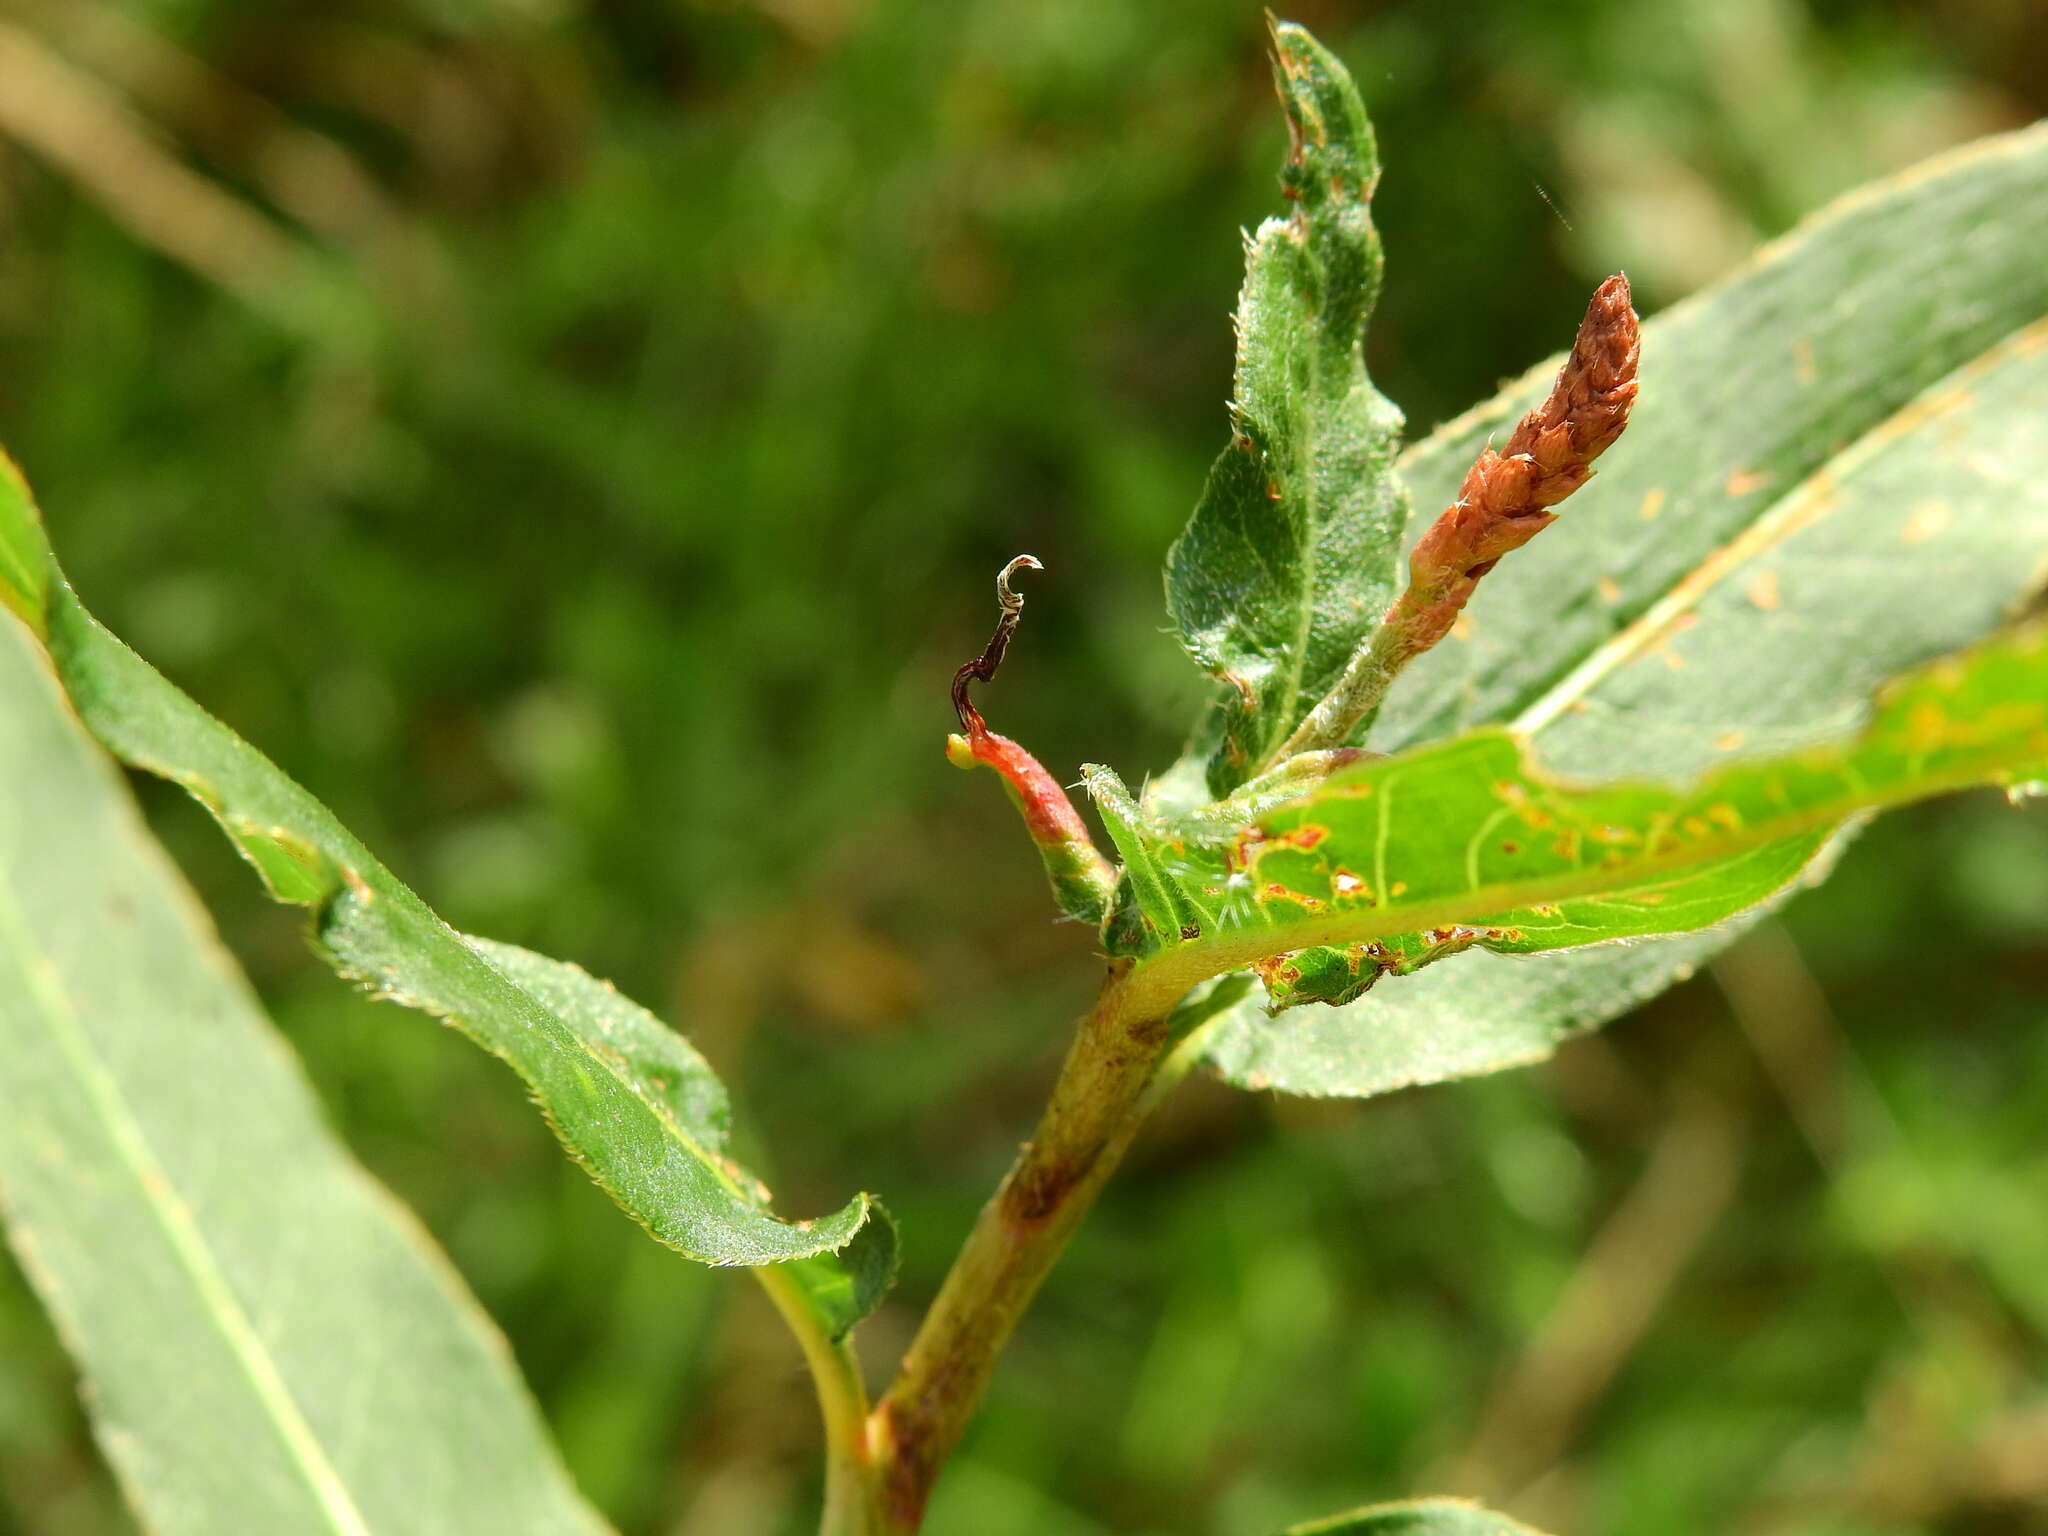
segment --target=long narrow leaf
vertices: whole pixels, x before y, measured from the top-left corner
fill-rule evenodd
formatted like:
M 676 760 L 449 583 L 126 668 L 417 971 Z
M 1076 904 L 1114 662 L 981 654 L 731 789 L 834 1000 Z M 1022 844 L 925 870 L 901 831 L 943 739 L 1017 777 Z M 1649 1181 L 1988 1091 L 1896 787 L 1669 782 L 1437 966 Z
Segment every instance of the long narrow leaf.
M 1685 790 L 1638 782 L 1578 788 L 1547 775 L 1516 734 L 1493 727 L 1333 774 L 1306 794 L 1266 810 L 1232 836 L 1185 835 L 1160 845 L 1158 865 L 1172 870 L 1171 900 L 1151 898 L 1147 929 L 1157 944 L 1146 963 L 1191 981 L 1312 945 L 1360 945 L 1364 959 L 1398 972 L 1424 963 L 1449 946 L 1526 953 L 1620 935 L 1690 929 L 1737 913 L 1776 892 L 1847 819 L 1981 783 L 2023 793 L 2048 781 L 2048 626 L 2033 625 L 1900 680 L 1882 692 L 1872 725 L 1854 742 L 1726 765 Z
M 1238 350 L 1231 411 L 1232 441 L 1215 463 L 1196 511 L 1167 559 L 1168 607 L 1188 652 L 1226 685 L 1210 719 L 1207 779 L 1213 792 L 1226 793 L 1274 751 L 1332 684 L 1394 591 L 1399 541 L 1409 505 L 1391 466 L 1402 428 L 1401 413 L 1369 382 L 1360 337 L 1379 286 L 1382 257 L 1369 205 L 1380 172 L 1374 138 L 1355 86 L 1341 63 L 1298 26 L 1280 23 L 1273 34 L 1278 82 L 1292 142 L 1281 182 L 1294 211 L 1263 223 L 1251 240 L 1236 319 Z
M 88 730 L 121 761 L 179 782 L 206 806 L 279 899 L 308 907 L 318 943 L 337 969 L 381 996 L 439 1017 L 506 1061 L 522 1077 L 562 1144 L 615 1200 L 659 1240 L 708 1265 L 756 1265 L 818 1258 L 848 1246 L 876 1208 L 865 1194 L 817 1221 L 786 1222 L 768 1210 L 766 1190 L 724 1153 L 728 1113 L 723 1088 L 687 1042 L 616 992 L 571 966 L 455 933 L 313 798 L 157 673 L 87 614 L 47 553 L 33 510 L 0 520 L 11 568 L 48 572 L 42 625 L 56 670 Z M 874 1274 L 888 1272 L 867 1244 L 842 1293 L 872 1300 Z M 25 488 L 15 474 L 2 486 L 28 507 Z M 828 1311 L 824 1320 L 838 1333 L 847 1320 Z
M 568 1483 L 497 1333 L 411 1216 L 366 1176 L 324 1125 L 308 1087 L 144 828 L 119 777 L 78 725 L 26 627 L 0 619 L 0 1023 L 0 1205 L 13 1247 L 80 1366 L 100 1441 L 146 1527 L 165 1536 L 348 1536 L 463 1531 L 595 1536 L 604 1528 Z

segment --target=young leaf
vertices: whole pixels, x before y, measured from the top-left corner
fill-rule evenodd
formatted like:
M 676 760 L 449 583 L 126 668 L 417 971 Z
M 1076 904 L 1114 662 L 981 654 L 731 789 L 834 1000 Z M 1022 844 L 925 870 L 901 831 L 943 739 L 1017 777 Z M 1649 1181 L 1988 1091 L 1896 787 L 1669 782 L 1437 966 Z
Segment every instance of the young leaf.
M 1290 1528 L 1280 1536 L 1542 1536 L 1531 1528 L 1463 1500 L 1434 1498 L 1422 1500 L 1380 1505 Z
M 2048 487 L 2035 470 L 2048 439 L 2048 271 L 2018 210 L 2048 202 L 2048 126 L 1974 145 L 1850 197 L 1765 251 L 1756 263 L 1644 326 L 1642 392 L 1627 436 L 1557 528 L 1488 577 L 1459 632 L 1404 673 L 1379 718 L 1370 744 L 1391 751 L 1484 722 L 1517 725 L 1556 772 L 1690 776 L 1737 755 L 1784 750 L 1855 728 L 1878 681 L 1969 643 L 2020 608 L 2048 574 Z M 1242 1009 L 1210 1035 L 1210 1062 L 1229 1079 L 1311 1093 L 1364 1094 L 1533 1060 L 1680 979 L 1738 931 L 1730 925 L 1681 938 L 1510 962 L 1477 953 L 1376 991 L 1350 1008 L 1270 1018 Z M 1547 387 L 1554 361 L 1410 451 L 1401 463 L 1424 509 L 1448 495 L 1475 449 Z
M 1248 244 L 1246 276 L 1237 312 L 1238 355 L 1231 408 L 1232 441 L 1212 467 L 1201 501 L 1167 560 L 1168 606 L 1183 644 L 1199 663 L 1224 683 L 1206 731 L 1215 741 L 1206 772 L 1213 793 L 1224 794 L 1262 767 L 1337 677 L 1394 594 L 1409 503 L 1392 468 L 1402 416 L 1365 376 L 1360 338 L 1381 281 L 1381 250 L 1369 209 L 1379 170 L 1374 135 L 1345 67 L 1299 27 L 1282 22 L 1273 29 L 1277 79 L 1292 142 L 1281 180 L 1293 212 L 1264 222 Z
M 1573 788 L 1541 772 L 1518 735 L 1493 727 L 1339 771 L 1299 798 L 1266 810 L 1228 841 L 1191 833 L 1154 845 L 1155 865 L 1170 872 L 1173 901 L 1145 913 L 1163 932 L 1180 909 L 1195 910 L 1195 935 L 1159 948 L 1146 963 L 1190 982 L 1278 954 L 1324 945 L 1364 945 L 1374 961 L 1399 974 L 1464 946 L 1524 953 L 1701 926 L 1748 908 L 1782 888 L 1850 817 L 1983 782 L 2018 791 L 2048 782 L 2048 626 L 2033 625 L 1901 680 L 1882 692 L 1872 725 L 1854 742 L 1726 765 L 1683 791 L 1640 782 Z
M 500 1337 L 410 1215 L 364 1174 L 326 1126 L 309 1089 L 138 819 L 124 786 L 72 717 L 28 629 L 0 615 L 0 919 L 0 1199 L 13 1245 L 81 1369 L 97 1434 L 143 1525 L 165 1536 L 483 1530 L 539 1536 L 595 1536 L 605 1528 L 568 1482 Z
M 1345 930 L 1344 912 L 1443 911 L 1479 930 L 1473 941 L 1502 953 L 1523 953 L 1694 928 L 1745 908 L 1786 884 L 1841 822 L 1862 813 L 1981 783 L 2022 787 L 2048 778 L 2048 628 L 2035 625 L 1886 688 L 1872 724 L 1854 744 L 1729 764 L 1682 792 L 1644 783 L 1569 788 L 1540 771 L 1517 736 L 1492 727 L 1340 773 L 1220 850 L 1188 851 L 1243 879 L 1247 901 L 1218 925 L 1228 938 L 1256 924 Z M 1441 944 L 1445 929 L 1430 925 L 1421 938 Z
M 636 1005 L 571 965 L 455 933 L 387 870 L 311 796 L 165 680 L 89 615 L 56 571 L 34 521 L 0 532 L 17 563 L 50 571 L 44 619 L 50 656 L 85 725 L 116 758 L 179 782 L 208 808 L 279 900 L 308 906 L 319 945 L 338 971 L 380 994 L 451 1023 L 518 1071 L 563 1145 L 616 1201 L 660 1241 L 708 1265 L 759 1265 L 815 1258 L 847 1247 L 875 1208 L 866 1194 L 817 1221 L 787 1223 L 768 1210 L 766 1190 L 724 1154 L 727 1109 L 722 1088 L 689 1045 Z M 844 1294 L 871 1297 L 876 1256 L 866 1248 Z M 842 1317 L 821 1318 L 842 1333 Z

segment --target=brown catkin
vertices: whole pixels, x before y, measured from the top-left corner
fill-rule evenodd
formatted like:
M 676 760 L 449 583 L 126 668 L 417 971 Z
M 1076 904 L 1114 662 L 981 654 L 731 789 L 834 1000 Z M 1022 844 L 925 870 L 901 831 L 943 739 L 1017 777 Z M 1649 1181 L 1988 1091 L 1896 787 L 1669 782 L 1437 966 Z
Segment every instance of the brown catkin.
M 1520 421 L 1503 449 L 1485 448 L 1464 477 L 1457 501 L 1428 528 L 1410 555 L 1410 582 L 1328 695 L 1316 705 L 1275 755 L 1277 760 L 1344 745 L 1380 703 L 1394 678 L 1415 657 L 1441 641 L 1487 571 L 1504 555 L 1525 543 L 1555 518 L 1550 509 L 1591 478 L 1593 461 L 1621 435 L 1636 394 L 1639 330 L 1626 277 L 1618 273 L 1601 284 L 1589 304 L 1572 349 L 1546 400 Z
M 1626 277 L 1619 273 L 1603 282 L 1591 299 L 1570 353 L 1546 401 L 1521 419 L 1503 449 L 1485 448 L 1463 478 L 1458 499 L 1419 540 L 1410 560 L 1411 584 L 1388 619 L 1407 631 L 1402 648 L 1411 656 L 1440 639 L 1486 570 L 1554 520 L 1549 510 L 1590 479 L 1593 461 L 1623 433 L 1637 389 L 1639 330 Z

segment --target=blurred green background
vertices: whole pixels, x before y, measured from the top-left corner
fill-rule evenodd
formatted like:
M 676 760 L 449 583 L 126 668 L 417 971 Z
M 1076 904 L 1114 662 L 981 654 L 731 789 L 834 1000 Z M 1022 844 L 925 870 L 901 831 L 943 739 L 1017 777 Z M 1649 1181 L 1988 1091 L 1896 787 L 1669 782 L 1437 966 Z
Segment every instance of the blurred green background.
M 1084 933 L 1052 923 L 1037 867 L 993 781 L 942 764 L 948 675 L 987 635 L 994 567 L 1025 548 L 1048 564 L 989 715 L 1061 771 L 1101 758 L 1135 776 L 1170 759 L 1201 689 L 1163 630 L 1157 566 L 1221 440 L 1240 229 L 1272 208 L 1280 143 L 1257 6 L 1236 0 L 0 0 L 0 432 L 29 471 L 78 586 L 106 621 L 328 802 L 456 925 L 580 960 L 679 1022 L 736 1088 L 751 1155 L 794 1215 L 877 1189 L 906 1229 L 905 1280 L 861 1341 L 879 1375 L 1028 1124 L 1095 973 Z M 1832 883 L 1690 985 L 1537 1070 L 1359 1104 L 1262 1100 L 1195 1083 L 1163 1112 L 1029 1319 L 932 1514 L 934 1536 L 1248 1536 L 1373 1497 L 1467 1491 L 1569 1534 L 2048 1532 L 2048 818 L 1983 796 L 1892 818 L 1861 839 Z M 1625 265 L 1648 311 L 1686 293 L 1835 192 L 2048 109 L 2048 9 L 2034 0 L 1307 0 L 1292 9 L 1352 62 L 1381 131 L 1388 288 L 1368 347 L 1376 376 L 1422 430 L 1565 341 L 1592 282 Z M 560 1156 L 510 1075 L 447 1030 L 350 996 L 178 795 L 137 786 L 363 1160 L 421 1212 L 508 1334 L 582 1485 L 628 1536 L 796 1534 L 813 1518 L 815 1418 L 794 1352 L 752 1287 L 656 1249 Z M 87 1536 L 133 1530 L 90 1443 L 66 1363 L 15 1270 L 0 1266 L 0 1532 Z

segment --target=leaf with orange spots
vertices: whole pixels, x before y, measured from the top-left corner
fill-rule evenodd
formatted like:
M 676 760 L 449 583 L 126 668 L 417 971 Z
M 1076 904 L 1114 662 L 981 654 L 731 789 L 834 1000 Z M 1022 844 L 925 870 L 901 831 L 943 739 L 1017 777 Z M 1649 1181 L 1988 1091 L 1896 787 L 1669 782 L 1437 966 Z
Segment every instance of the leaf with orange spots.
M 2048 781 L 2048 626 L 2033 625 L 1902 679 L 1882 691 L 1870 726 L 1851 742 L 1727 764 L 1681 789 L 1638 780 L 1584 787 L 1551 776 L 1519 734 L 1493 727 L 1336 771 L 1296 797 L 1254 806 L 1234 829 L 1216 817 L 1170 824 L 1115 815 L 1127 861 L 1147 861 L 1132 896 L 1147 918 L 1138 958 L 1191 981 L 1247 965 L 1262 973 L 1274 1003 L 1342 1002 L 1362 1057 L 1381 1049 L 1374 1011 L 1405 977 L 1470 948 L 1515 956 L 1709 928 L 1770 899 L 1800 878 L 1845 823 L 1885 808 L 1984 783 L 2018 793 Z M 1211 1058 L 1232 1066 L 1242 1030 L 1218 1024 Z
M 1641 394 L 1628 432 L 1556 527 L 1489 576 L 1469 609 L 1470 627 L 1422 658 L 1398 681 L 1365 745 L 1394 752 L 1487 724 L 1517 727 L 1554 771 L 1584 778 L 1694 776 L 1737 757 L 1781 753 L 1855 731 L 1883 680 L 1968 644 L 2020 612 L 2048 580 L 2048 350 L 2048 266 L 2018 209 L 2048 206 L 2048 124 L 1975 144 L 1852 195 L 1774 244 L 1728 279 L 1645 323 Z M 1228 1028 L 1230 1065 L 1314 1092 L 1363 1092 L 1530 1059 L 1681 979 L 1737 931 L 1726 924 L 1686 936 L 1509 961 L 1475 953 L 1376 991 L 1348 1011 L 1307 1010 L 1270 1023 L 1243 1013 Z M 1410 449 L 1399 464 L 1416 497 L 1411 542 L 1489 436 L 1502 431 L 1547 387 L 1556 359 Z M 1347 1056 L 1347 1041 L 1370 1029 L 1382 1044 L 1372 1061 Z

